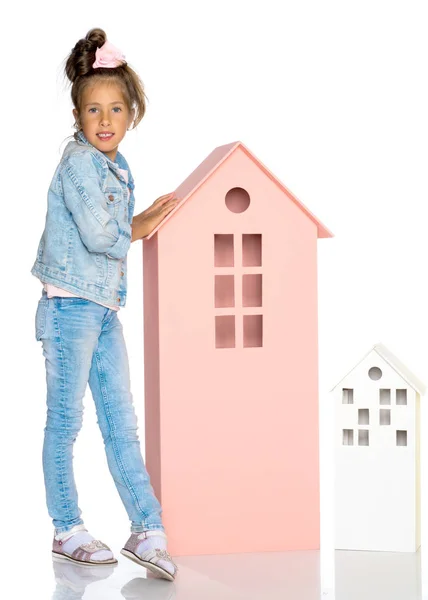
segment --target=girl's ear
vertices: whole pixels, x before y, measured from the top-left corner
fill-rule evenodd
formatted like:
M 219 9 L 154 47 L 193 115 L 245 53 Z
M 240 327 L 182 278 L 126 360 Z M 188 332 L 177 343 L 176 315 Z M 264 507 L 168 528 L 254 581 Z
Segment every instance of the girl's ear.
M 133 108 L 130 112 L 129 114 L 128 127 L 128 131 L 130 127 L 135 118 L 135 108 Z
M 77 125 L 78 119 L 78 113 L 77 109 L 73 109 L 72 111 L 73 117 L 74 115 L 75 122 Z

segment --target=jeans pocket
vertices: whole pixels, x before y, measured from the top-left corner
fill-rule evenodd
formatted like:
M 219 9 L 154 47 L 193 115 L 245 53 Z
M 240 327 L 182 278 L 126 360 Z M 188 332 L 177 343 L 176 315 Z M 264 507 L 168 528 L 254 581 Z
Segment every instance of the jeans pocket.
M 48 302 L 46 298 L 41 298 L 38 303 L 35 318 L 35 336 L 37 341 L 40 341 L 46 329 L 47 314 Z
M 78 307 L 86 305 L 90 305 L 92 301 L 88 299 L 79 296 L 77 297 L 55 297 L 56 305 L 62 309 L 70 307 L 70 308 L 74 307 Z

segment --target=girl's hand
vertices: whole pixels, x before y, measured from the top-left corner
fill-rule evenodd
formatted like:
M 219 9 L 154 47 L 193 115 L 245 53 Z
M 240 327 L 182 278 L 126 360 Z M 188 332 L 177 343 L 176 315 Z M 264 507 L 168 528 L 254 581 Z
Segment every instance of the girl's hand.
M 138 215 L 138 228 L 142 235 L 136 235 L 134 239 L 148 236 L 167 215 L 170 212 L 175 208 L 179 201 L 175 196 L 173 191 L 172 193 L 161 196 L 154 201 L 152 205 Z
M 175 207 L 179 200 L 174 197 L 174 192 L 164 195 L 156 199 L 153 204 L 141 213 L 147 221 L 156 221 L 156 224 L 152 227 L 155 228 L 158 223 L 162 221 L 165 216 Z
M 142 212 L 146 226 L 149 228 L 148 236 L 166 216 L 170 212 L 174 209 L 178 202 L 178 199 L 174 196 L 174 192 L 161 196 L 154 201 L 152 205 Z

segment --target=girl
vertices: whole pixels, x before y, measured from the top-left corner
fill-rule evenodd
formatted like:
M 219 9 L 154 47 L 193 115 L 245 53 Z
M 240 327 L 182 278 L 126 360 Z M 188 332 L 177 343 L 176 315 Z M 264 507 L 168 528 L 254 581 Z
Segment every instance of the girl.
M 127 281 L 126 257 L 131 242 L 147 236 L 179 202 L 172 194 L 161 196 L 145 211 L 134 217 L 134 183 L 128 164 L 117 148 L 132 124 L 134 129 L 145 113 L 145 95 L 141 80 L 127 63 L 123 54 L 108 41 L 103 30 L 97 28 L 89 31 L 85 38 L 78 41 L 66 60 L 65 73 L 72 83 L 71 93 L 76 132 L 64 151 L 49 188 L 46 222 L 31 272 L 43 283 L 42 295 L 38 303 L 35 320 L 35 338 L 42 343 L 45 360 L 47 388 L 47 422 L 44 430 L 43 467 L 47 507 L 54 526 L 53 555 L 58 559 L 93 565 L 118 564 L 108 546 L 90 535 L 82 520 L 72 466 L 73 446 L 82 424 L 84 394 L 88 381 L 96 407 L 97 419 L 103 436 L 109 469 L 131 522 L 131 535 L 120 553 L 169 580 L 174 580 L 177 568 L 166 548 L 167 539 L 161 517 L 162 509 L 155 495 L 142 458 L 131 391 L 127 351 L 117 310 L 126 303 Z

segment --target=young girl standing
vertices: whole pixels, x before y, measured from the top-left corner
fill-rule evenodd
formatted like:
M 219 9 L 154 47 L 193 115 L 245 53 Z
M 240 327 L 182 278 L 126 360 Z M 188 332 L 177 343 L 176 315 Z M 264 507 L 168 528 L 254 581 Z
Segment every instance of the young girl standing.
M 145 95 L 141 80 L 127 63 L 123 54 L 108 41 L 103 30 L 95 28 L 77 42 L 66 61 L 65 72 L 72 83 L 71 93 L 76 132 L 65 148 L 50 185 L 45 226 L 31 273 L 41 280 L 43 286 L 35 317 L 35 338 L 42 343 L 45 360 L 47 389 L 47 419 L 44 431 L 43 466 L 47 507 L 55 529 L 52 552 L 57 559 L 95 565 L 118 564 L 108 546 L 91 535 L 83 523 L 73 472 L 73 445 L 82 425 L 83 399 L 88 381 L 95 404 L 98 423 L 102 433 L 109 469 L 131 522 L 131 535 L 121 550 L 122 554 L 167 579 L 173 580 L 178 570 L 166 548 L 166 534 L 161 518 L 162 509 L 155 495 L 142 458 L 130 385 L 128 358 L 118 309 L 126 304 L 127 282 L 126 256 L 131 242 L 147 236 L 178 203 L 172 194 L 160 197 L 145 211 L 134 217 L 134 183 L 130 169 L 118 146 L 134 120 L 134 129 L 145 113 Z

